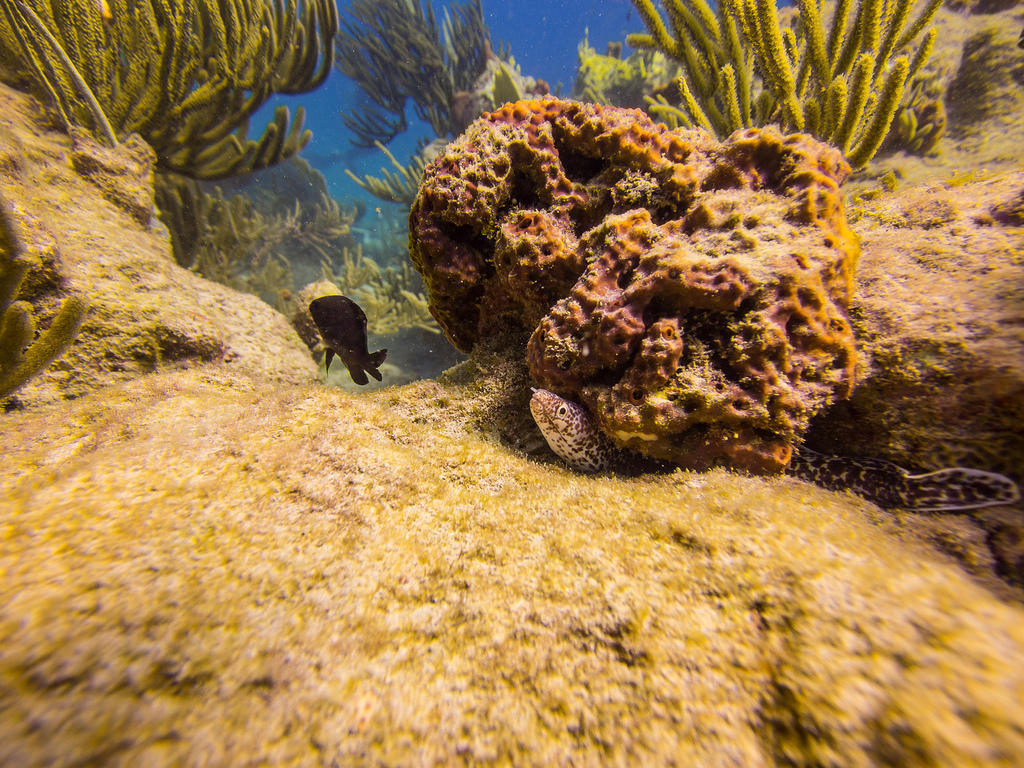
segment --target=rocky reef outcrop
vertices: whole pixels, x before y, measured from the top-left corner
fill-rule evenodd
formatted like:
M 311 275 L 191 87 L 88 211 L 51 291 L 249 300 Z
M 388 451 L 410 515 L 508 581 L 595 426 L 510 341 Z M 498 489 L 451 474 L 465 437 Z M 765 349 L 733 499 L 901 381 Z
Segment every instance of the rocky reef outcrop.
M 700 131 L 670 131 L 637 111 L 548 99 L 513 103 L 478 120 L 429 167 L 410 216 L 412 256 L 430 288 L 432 312 L 455 345 L 465 350 L 486 336 L 513 327 L 533 332 L 526 355 L 534 382 L 586 404 L 617 444 L 690 468 L 706 468 L 719 463 L 759 472 L 781 470 L 812 415 L 852 389 L 858 357 L 847 313 L 858 246 L 845 220 L 839 186 L 851 170 L 838 151 L 803 135 L 784 136 L 773 128 L 749 129 L 720 142 Z
M 815 417 L 806 435 L 809 446 L 827 453 L 883 457 L 923 472 L 956 465 L 999 471 L 1024 484 L 1024 262 L 1024 223 L 1013 216 L 1024 189 L 1024 168 L 985 176 L 960 184 L 945 183 L 920 186 L 850 206 L 863 251 L 857 274 L 857 289 L 850 311 L 866 371 L 852 396 Z
M 0 198 L 9 206 L 25 241 L 26 256 L 33 261 L 19 296 L 30 303 L 43 328 L 48 327 L 65 295 L 83 295 L 90 307 L 77 336 L 67 353 L 24 387 L 7 404 L 28 407 L 79 396 L 159 369 L 186 368 L 209 362 L 226 362 L 240 372 L 266 374 L 281 382 L 300 383 L 314 380 L 317 368 L 285 318 L 256 297 L 206 280 L 174 263 L 167 231 L 154 215 L 152 180 L 153 151 L 137 138 L 129 138 L 116 149 L 102 148 L 84 134 L 69 137 L 53 130 L 35 100 L 0 84 Z

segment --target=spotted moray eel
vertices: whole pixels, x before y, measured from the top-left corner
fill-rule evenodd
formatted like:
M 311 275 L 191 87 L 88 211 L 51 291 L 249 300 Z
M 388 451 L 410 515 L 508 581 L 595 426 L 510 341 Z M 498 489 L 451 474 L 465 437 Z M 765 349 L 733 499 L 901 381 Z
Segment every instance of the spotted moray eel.
M 786 472 L 830 490 L 849 490 L 884 508 L 900 508 L 918 511 L 939 511 L 962 510 L 1015 502 L 1020 499 L 1019 489 L 1013 481 L 999 473 L 956 467 L 915 475 L 890 462 L 878 459 L 855 459 L 822 455 L 801 447 L 795 454 Z M 551 450 L 576 471 L 590 473 L 605 472 L 636 465 L 636 456 L 614 446 L 599 430 L 586 409 L 547 390 L 534 388 L 530 404 L 531 412 Z

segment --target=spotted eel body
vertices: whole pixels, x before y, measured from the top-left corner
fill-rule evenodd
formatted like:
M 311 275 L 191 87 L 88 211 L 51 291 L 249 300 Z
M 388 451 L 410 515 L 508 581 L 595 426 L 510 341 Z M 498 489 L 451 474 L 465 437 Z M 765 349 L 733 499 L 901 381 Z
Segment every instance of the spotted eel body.
M 922 511 L 962 510 L 1014 502 L 1020 499 L 1019 489 L 1013 481 L 999 473 L 956 467 L 915 475 L 890 462 L 878 459 L 855 459 L 822 455 L 801 447 L 786 470 L 790 474 L 830 490 L 849 490 L 884 508 L 900 508 Z M 586 409 L 547 390 L 534 389 L 530 404 L 531 413 L 552 451 L 577 471 L 592 473 L 614 470 L 635 462 L 632 454 L 616 447 L 601 433 Z

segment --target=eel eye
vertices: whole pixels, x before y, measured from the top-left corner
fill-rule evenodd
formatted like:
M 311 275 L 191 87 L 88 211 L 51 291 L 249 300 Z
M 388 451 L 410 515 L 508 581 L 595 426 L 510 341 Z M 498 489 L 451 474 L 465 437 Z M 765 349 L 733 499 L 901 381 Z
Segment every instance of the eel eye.
M 556 410 L 556 416 L 560 417 L 564 417 L 568 411 L 567 406 L 563 404 L 558 406 Z

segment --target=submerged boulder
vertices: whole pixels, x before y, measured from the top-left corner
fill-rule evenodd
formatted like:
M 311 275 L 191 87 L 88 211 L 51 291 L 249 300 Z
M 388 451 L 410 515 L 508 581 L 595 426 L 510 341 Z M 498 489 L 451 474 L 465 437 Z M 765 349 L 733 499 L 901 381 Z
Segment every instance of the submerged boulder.
M 154 216 L 152 187 L 153 153 L 134 138 L 113 149 L 102 148 L 82 133 L 71 138 L 49 127 L 32 98 L 0 84 L 0 193 L 23 236 L 26 254 L 33 262 L 18 295 L 31 304 L 42 328 L 48 327 L 65 295 L 82 295 L 90 308 L 75 340 L 66 353 L 7 401 L 27 408 L 81 395 L 158 370 L 185 368 L 208 362 L 227 362 L 241 373 L 264 375 L 280 382 L 303 383 L 315 379 L 316 367 L 301 341 L 282 315 L 256 297 L 210 281 L 174 263 L 167 231 Z
M 784 469 L 811 416 L 852 389 L 858 357 L 847 310 L 859 246 L 846 223 L 839 186 L 851 170 L 839 152 L 804 135 L 784 136 L 773 128 L 747 129 L 720 143 L 704 132 L 666 129 L 639 111 L 549 99 L 512 103 L 479 119 L 428 168 L 410 216 L 412 255 L 430 290 L 431 311 L 453 343 L 466 351 L 481 339 L 510 328 L 533 332 L 526 355 L 534 382 L 586 405 L 613 442 L 695 470 L 721 463 L 759 473 Z

